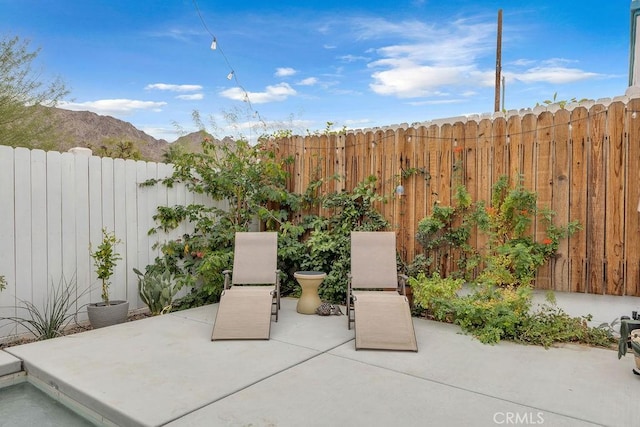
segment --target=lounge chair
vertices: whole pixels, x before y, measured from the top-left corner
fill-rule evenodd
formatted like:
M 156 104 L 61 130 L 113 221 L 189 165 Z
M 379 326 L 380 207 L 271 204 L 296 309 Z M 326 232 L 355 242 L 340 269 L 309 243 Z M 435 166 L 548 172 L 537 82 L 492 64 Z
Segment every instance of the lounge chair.
M 279 271 L 277 269 L 277 232 L 237 232 L 235 238 L 233 270 L 224 270 L 225 281 L 212 333 L 212 340 L 245 339 L 269 339 L 272 315 L 277 323 L 280 304 Z
M 351 232 L 351 271 L 349 277 L 347 303 L 347 312 L 348 328 L 355 327 L 355 349 L 370 349 L 418 351 L 414 328 L 408 300 L 405 294 L 405 278 L 397 274 L 395 232 Z

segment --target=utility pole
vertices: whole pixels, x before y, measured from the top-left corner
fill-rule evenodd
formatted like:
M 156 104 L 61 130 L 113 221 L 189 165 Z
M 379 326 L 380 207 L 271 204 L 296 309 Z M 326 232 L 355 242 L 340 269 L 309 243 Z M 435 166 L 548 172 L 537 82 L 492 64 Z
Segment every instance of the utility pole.
M 630 43 L 629 86 L 640 86 L 640 52 L 638 51 L 640 48 L 640 43 L 637 43 L 640 35 L 637 31 L 639 20 L 640 22 L 640 0 L 631 0 L 631 23 L 630 27 L 631 31 Z M 639 64 L 635 64 L 637 60 Z
M 495 95 L 494 110 L 496 112 L 500 111 L 500 107 L 501 67 L 501 55 L 502 33 L 502 9 L 499 9 L 498 12 L 497 35 L 496 63 L 495 91 Z

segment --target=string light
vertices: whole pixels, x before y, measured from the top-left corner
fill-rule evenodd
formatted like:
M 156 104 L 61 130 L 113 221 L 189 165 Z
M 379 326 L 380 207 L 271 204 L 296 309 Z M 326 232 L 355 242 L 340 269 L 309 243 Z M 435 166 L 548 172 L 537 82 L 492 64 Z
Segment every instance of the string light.
M 219 52 L 222 56 L 226 64 L 230 70 L 226 77 L 229 80 L 234 80 L 237 86 L 244 92 L 243 101 L 247 103 L 249 109 L 261 124 L 266 128 L 266 124 L 258 112 L 254 109 L 249 97 L 249 94 L 246 90 L 240 83 L 237 77 L 237 74 L 231 65 L 221 46 L 219 44 L 216 36 L 211 32 L 206 23 L 199 8 L 196 0 L 193 0 L 193 4 L 204 28 L 212 38 L 212 42 L 210 46 L 211 50 Z

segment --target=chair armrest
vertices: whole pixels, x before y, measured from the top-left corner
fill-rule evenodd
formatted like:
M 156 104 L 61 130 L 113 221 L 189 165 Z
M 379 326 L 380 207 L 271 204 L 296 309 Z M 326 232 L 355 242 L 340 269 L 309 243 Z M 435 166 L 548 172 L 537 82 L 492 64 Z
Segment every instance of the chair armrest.
M 221 272 L 224 276 L 224 288 L 222 289 L 226 290 L 230 288 L 231 286 L 231 276 L 232 270 L 225 270 Z
M 398 274 L 398 290 L 400 294 L 406 296 L 406 285 L 408 278 L 408 276 L 404 274 Z

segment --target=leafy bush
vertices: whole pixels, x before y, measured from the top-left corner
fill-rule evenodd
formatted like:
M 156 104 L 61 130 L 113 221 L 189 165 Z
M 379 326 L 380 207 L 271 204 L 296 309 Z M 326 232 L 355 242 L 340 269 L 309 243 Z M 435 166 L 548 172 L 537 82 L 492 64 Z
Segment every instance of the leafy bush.
M 175 170 L 172 176 L 161 181 L 148 181 L 144 185 L 162 184 L 169 186 L 179 182 L 185 184 L 188 190 L 198 194 L 204 194 L 214 201 L 228 201 L 228 208 L 193 204 L 186 206 L 159 207 L 154 219 L 159 225 L 149 233 L 173 230 L 186 220 L 192 225 L 194 231 L 177 239 L 161 244 L 162 257 L 156 260 L 156 264 L 167 264 L 172 273 L 182 278 L 185 285 L 197 288 L 196 292 L 203 295 L 191 295 L 181 301 L 217 301 L 222 291 L 224 278 L 221 272 L 232 267 L 234 235 L 236 231 L 247 231 L 253 221 L 257 218 L 265 223 L 268 229 L 278 229 L 280 225 L 288 220 L 288 213 L 299 206 L 299 197 L 286 192 L 284 165 L 275 160 L 275 154 L 261 145 L 251 146 L 244 140 L 231 145 L 216 145 L 207 137 L 202 143 L 203 153 L 178 153 L 174 156 Z
M 477 219 L 480 230 L 487 234 L 489 239 L 486 251 L 481 258 L 486 266 L 478 276 L 477 281 L 502 286 L 510 286 L 531 285 L 539 268 L 555 255 L 558 249 L 560 240 L 572 235 L 581 228 L 577 221 L 570 222 L 565 226 L 557 226 L 553 224 L 554 212 L 548 209 L 538 210 L 537 205 L 537 195 L 524 187 L 520 182 L 511 189 L 508 177 L 503 176 L 493 185 L 491 206 L 478 205 Z M 531 225 L 535 216 L 539 217 L 538 228 L 545 231 L 546 237 L 537 242 L 532 234 Z
M 460 326 L 464 332 L 470 333 L 483 343 L 496 343 L 503 339 L 509 339 L 517 335 L 519 329 L 531 306 L 531 288 L 527 286 L 513 287 L 514 286 L 498 287 L 488 284 L 477 285 L 475 290 L 468 295 L 454 299 L 448 304 L 453 314 L 454 322 Z
M 553 223 L 554 212 L 548 209 L 537 209 L 537 195 L 523 187 L 521 182 L 512 187 L 508 177 L 503 175 L 493 186 L 491 203 L 487 207 L 483 201 L 472 204 L 469 194 L 464 186 L 459 186 L 456 191 L 454 206 L 434 206 L 432 214 L 420 221 L 416 238 L 425 251 L 429 271 L 436 271 L 445 274 L 443 260 L 450 256 L 457 256 L 458 271 L 452 273 L 470 280 L 475 275 L 476 282 L 505 286 L 531 285 L 538 269 L 557 253 L 560 240 L 572 235 L 580 229 L 580 223 L 573 221 L 564 226 L 558 226 Z M 469 245 L 469 239 L 474 228 L 487 236 L 487 244 L 481 251 Z M 538 217 L 538 230 L 545 230 L 545 237 L 539 242 L 532 234 L 531 226 L 535 217 Z
M 370 176 L 363 182 L 358 184 L 352 193 L 347 192 L 331 193 L 321 198 L 321 206 L 329 211 L 328 217 L 315 217 L 308 222 L 311 230 L 305 242 L 308 255 L 300 267 L 304 270 L 322 271 L 328 273 L 319 289 L 319 294 L 322 299 L 330 302 L 341 303 L 346 301 L 348 274 L 350 270 L 350 232 L 355 231 L 376 231 L 388 228 L 388 223 L 381 213 L 374 208 L 374 203 L 384 201 L 383 197 L 376 193 L 376 177 Z
M 415 304 L 427 311 L 427 315 L 433 316 L 436 320 L 443 321 L 443 320 L 452 321 L 452 314 L 450 306 L 450 302 L 457 298 L 458 291 L 462 288 L 463 283 L 463 279 L 445 278 L 441 278 L 439 273 L 435 272 L 429 277 L 422 272 L 415 277 L 409 277 L 408 283 L 412 291 Z
M 514 341 L 547 347 L 559 342 L 574 342 L 603 347 L 610 347 L 615 340 L 612 334 L 604 328 L 588 326 L 588 322 L 592 320 L 592 316 L 572 317 L 554 304 L 544 304 L 536 311 L 525 318 L 516 336 L 512 337 Z
M 476 224 L 476 206 L 472 204 L 470 195 L 464 186 L 458 186 L 454 199 L 454 206 L 443 206 L 439 204 L 434 205 L 432 214 L 424 218 L 419 222 L 415 240 L 425 249 L 424 262 L 426 266 L 425 272 L 437 272 L 444 275 L 453 274 L 454 276 L 470 278 L 471 274 L 478 264 L 478 251 L 469 244 L 469 239 Z M 457 271 L 451 272 L 446 271 L 446 265 L 445 260 L 454 253 L 457 254 Z
M 413 291 L 416 304 L 428 310 L 426 314 L 437 320 L 451 322 L 459 325 L 464 332 L 472 335 L 483 343 L 494 344 L 502 340 L 506 340 L 548 347 L 556 343 L 565 342 L 578 342 L 596 346 L 609 347 L 615 340 L 611 332 L 605 328 L 587 326 L 592 316 L 571 317 L 556 305 L 550 292 L 546 303 L 532 311 L 532 290 L 530 286 L 510 286 L 502 287 L 489 284 L 476 285 L 469 294 L 462 296 L 457 295 L 462 281 L 449 278 L 443 279 L 436 273 L 431 277 L 427 277 L 423 274 L 409 280 Z
M 346 297 L 347 274 L 350 266 L 350 232 L 354 230 L 379 230 L 387 227 L 388 223 L 374 207 L 375 202 L 382 202 L 383 198 L 376 194 L 376 177 L 370 177 L 351 192 L 342 192 L 319 195 L 320 188 L 325 178 L 312 181 L 303 195 L 290 194 L 286 189 L 286 175 L 284 166 L 288 160 L 279 162 L 265 140 L 253 148 L 245 141 L 238 141 L 234 146 L 215 146 L 205 138 L 202 154 L 175 154 L 174 161 L 176 166 L 174 175 L 160 182 L 169 186 L 181 181 L 192 192 L 208 195 L 212 200 L 227 200 L 230 206 L 226 209 L 194 204 L 187 206 L 159 207 L 154 219 L 159 225 L 149 233 L 172 230 L 186 220 L 193 226 L 193 232 L 161 245 L 162 256 L 156 260 L 155 265 L 167 264 L 171 272 L 197 291 L 179 301 L 180 306 L 205 301 L 217 301 L 222 290 L 224 281 L 221 271 L 232 268 L 234 234 L 238 231 L 246 231 L 256 218 L 269 230 L 278 231 L 278 266 L 282 273 L 281 290 L 283 295 L 300 292 L 292 273 L 299 270 L 315 270 L 327 272 L 327 276 L 319 291 L 322 298 L 332 302 L 343 302 Z M 302 213 L 318 206 L 330 213 L 325 217 Z M 160 181 L 149 181 L 144 185 L 155 185 Z

